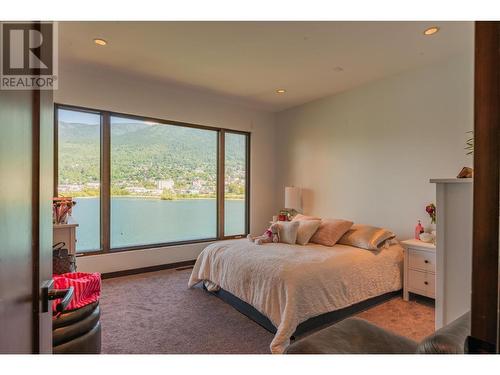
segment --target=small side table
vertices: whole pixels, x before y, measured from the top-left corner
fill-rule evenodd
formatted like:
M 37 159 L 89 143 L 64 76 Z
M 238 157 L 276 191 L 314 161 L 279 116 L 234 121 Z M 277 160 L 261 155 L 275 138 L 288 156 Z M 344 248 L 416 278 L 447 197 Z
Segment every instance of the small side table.
M 403 300 L 408 301 L 410 292 L 432 298 L 435 298 L 436 263 L 436 246 L 431 243 L 426 243 L 419 240 L 412 239 L 401 242 L 405 249 L 404 266 L 404 279 Z
M 64 242 L 69 253 L 75 255 L 76 253 L 76 244 L 77 240 L 76 235 L 76 229 L 78 226 L 78 224 L 70 219 L 67 224 L 53 224 L 53 244 L 60 242 Z

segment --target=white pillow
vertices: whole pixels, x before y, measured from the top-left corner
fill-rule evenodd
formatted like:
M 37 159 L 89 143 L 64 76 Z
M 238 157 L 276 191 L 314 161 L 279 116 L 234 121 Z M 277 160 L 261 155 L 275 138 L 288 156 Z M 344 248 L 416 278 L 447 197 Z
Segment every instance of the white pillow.
M 296 242 L 298 229 L 299 227 L 299 221 L 291 222 L 279 221 L 278 224 L 279 228 L 279 232 L 280 242 L 290 244 L 295 244 Z
M 311 238 L 316 232 L 321 224 L 321 220 L 299 220 L 299 225 L 296 242 L 301 245 L 305 245 L 309 242 Z

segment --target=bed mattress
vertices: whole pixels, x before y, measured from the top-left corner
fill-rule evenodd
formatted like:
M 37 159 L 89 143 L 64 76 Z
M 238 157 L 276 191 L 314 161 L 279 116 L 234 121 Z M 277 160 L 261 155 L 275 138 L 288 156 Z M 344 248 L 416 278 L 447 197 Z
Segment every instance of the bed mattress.
M 209 290 L 216 290 L 222 288 L 252 306 L 271 321 L 277 330 L 270 347 L 272 353 L 282 353 L 288 345 L 290 338 L 299 324 L 313 317 L 350 306 L 373 297 L 401 289 L 402 279 L 403 248 L 397 243 L 379 251 L 370 251 L 350 246 L 340 245 L 329 247 L 313 244 L 304 245 L 274 244 L 257 245 L 245 239 L 216 242 L 207 247 L 199 254 L 187 286 L 192 287 L 200 282 L 205 281 Z

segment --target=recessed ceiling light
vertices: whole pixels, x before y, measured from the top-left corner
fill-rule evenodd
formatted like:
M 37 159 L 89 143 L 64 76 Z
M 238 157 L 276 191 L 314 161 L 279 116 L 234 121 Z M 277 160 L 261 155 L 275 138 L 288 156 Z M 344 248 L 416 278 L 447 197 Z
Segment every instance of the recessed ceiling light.
M 429 36 L 437 33 L 440 29 L 439 27 L 435 26 L 427 28 L 424 32 L 423 31 L 424 35 Z
M 99 38 L 95 38 L 94 41 L 95 44 L 100 46 L 104 46 L 107 45 L 107 41 L 103 39 Z
M 286 93 L 286 90 L 284 89 L 277 89 L 276 92 L 278 94 L 282 94 Z

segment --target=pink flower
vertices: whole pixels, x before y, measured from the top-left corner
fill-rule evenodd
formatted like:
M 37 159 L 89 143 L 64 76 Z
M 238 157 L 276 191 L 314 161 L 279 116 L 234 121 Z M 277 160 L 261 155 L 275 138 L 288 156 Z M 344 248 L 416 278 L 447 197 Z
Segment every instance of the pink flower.
M 436 221 L 436 207 L 434 203 L 431 203 L 425 207 L 426 211 L 429 215 L 431 219 L 431 223 L 434 224 Z

